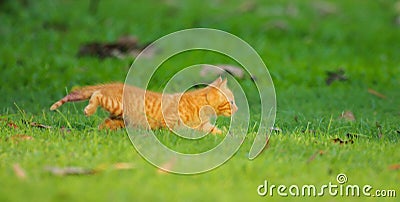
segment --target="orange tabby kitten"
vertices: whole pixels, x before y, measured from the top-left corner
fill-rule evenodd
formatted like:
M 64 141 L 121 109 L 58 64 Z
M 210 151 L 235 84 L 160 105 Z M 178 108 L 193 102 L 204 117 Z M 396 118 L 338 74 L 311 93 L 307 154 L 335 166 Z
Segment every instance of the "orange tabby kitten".
M 89 103 L 84 110 L 85 115 L 89 116 L 95 113 L 99 105 L 111 114 L 99 127 L 101 129 L 107 128 L 114 129 L 125 127 L 125 124 L 154 129 L 168 127 L 172 129 L 183 125 L 197 130 L 209 132 L 220 135 L 222 131 L 210 123 L 211 116 L 216 115 L 230 116 L 237 111 L 237 107 L 235 103 L 233 94 L 227 86 L 227 79 L 223 80 L 220 77 L 207 87 L 200 89 L 183 93 L 168 94 L 164 94 L 148 91 L 132 86 L 126 85 L 119 83 L 90 86 L 75 90 L 51 106 L 50 110 L 55 110 L 63 104 L 67 102 L 76 101 L 80 101 L 89 99 Z M 123 93 L 124 89 L 129 96 L 125 96 L 125 113 L 122 105 Z

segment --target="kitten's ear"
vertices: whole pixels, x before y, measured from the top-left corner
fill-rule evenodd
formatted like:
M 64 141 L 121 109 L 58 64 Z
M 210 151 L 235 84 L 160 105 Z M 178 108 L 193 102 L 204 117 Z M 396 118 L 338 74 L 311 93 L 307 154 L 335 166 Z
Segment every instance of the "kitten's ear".
M 221 82 L 220 87 L 225 88 L 227 88 L 227 78 L 226 78 Z
M 210 84 L 212 86 L 219 87 L 221 84 L 223 82 L 221 77 L 218 78 Z

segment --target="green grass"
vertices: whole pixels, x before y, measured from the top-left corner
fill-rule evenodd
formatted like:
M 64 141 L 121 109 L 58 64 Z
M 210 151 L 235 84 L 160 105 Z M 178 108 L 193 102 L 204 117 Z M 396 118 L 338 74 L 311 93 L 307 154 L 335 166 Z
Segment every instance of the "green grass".
M 394 18 L 400 14 L 395 1 L 283 1 L 266 2 L 185 1 L 99 1 L 97 12 L 90 12 L 89 1 L 61 1 L 1 1 L 0 6 L 0 80 L 0 201 L 122 201 L 165 200 L 203 201 L 212 199 L 224 201 L 263 200 L 285 200 L 313 199 L 317 201 L 356 200 L 398 200 L 398 198 L 333 197 L 258 197 L 256 188 L 266 180 L 276 185 L 309 184 L 321 185 L 336 181 L 336 174 L 346 173 L 350 184 L 370 184 L 376 189 L 395 189 L 399 196 L 400 170 L 390 170 L 389 166 L 400 163 L 399 145 L 400 134 L 400 57 L 400 25 L 394 23 Z M 113 41 L 123 34 L 137 35 L 141 43 L 146 44 L 174 31 L 195 27 L 206 27 L 220 29 L 236 35 L 252 45 L 267 65 L 275 85 L 278 105 L 276 124 L 282 131 L 271 136 L 268 148 L 252 162 L 246 158 L 253 139 L 249 136 L 235 156 L 222 166 L 204 174 L 187 176 L 174 174 L 160 174 L 135 151 L 125 131 L 98 131 L 96 127 L 106 115 L 103 111 L 87 118 L 82 113 L 85 103 L 68 104 L 60 109 L 60 113 L 48 111 L 49 106 L 73 87 L 113 81 L 124 81 L 133 59 L 101 59 L 86 57 L 75 57 L 80 45 L 89 41 Z M 165 131 L 157 131 L 159 138 L 170 146 L 190 152 L 206 149 L 219 141 L 220 137 L 209 137 L 201 144 L 183 142 Z M 73 166 L 103 170 L 93 175 L 56 177 L 45 170 L 46 166 Z M 212 62 L 227 62 L 224 58 L 194 54 L 188 58 L 177 58 L 166 63 L 166 67 L 182 67 L 204 60 Z M 344 82 L 335 82 L 329 86 L 325 85 L 326 72 L 342 68 L 349 80 Z M 335 137 L 347 140 L 347 133 L 358 135 L 353 144 L 340 144 L 332 142 Z M 113 170 L 112 165 L 120 162 L 131 162 L 135 167 L 130 170 Z M 351 110 L 357 119 L 353 122 L 339 119 L 340 113 Z M 15 163 L 25 170 L 26 180 L 19 179 L 12 170 Z M 154 80 L 154 85 L 163 86 L 163 76 L 171 74 L 164 68 Z M 51 126 L 51 130 L 31 127 L 28 122 L 35 122 Z M 385 95 L 385 100 L 367 92 L 369 87 Z M 34 137 L 30 141 L 15 137 L 20 134 Z M 251 88 L 252 83 L 246 80 L 240 83 Z M 257 109 L 252 107 L 252 117 L 257 116 Z M 219 125 L 227 126 L 226 120 L 221 120 Z M 8 123 L 15 123 L 19 128 L 10 127 Z M 250 98 L 255 94 L 249 89 Z M 313 155 L 322 150 L 322 155 Z

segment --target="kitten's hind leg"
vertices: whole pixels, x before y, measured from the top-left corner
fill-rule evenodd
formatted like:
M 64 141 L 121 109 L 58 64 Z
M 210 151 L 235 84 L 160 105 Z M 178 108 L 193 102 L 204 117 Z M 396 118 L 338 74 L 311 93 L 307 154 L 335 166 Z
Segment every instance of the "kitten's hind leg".
M 124 128 L 125 127 L 124 120 L 122 118 L 116 117 L 118 118 L 111 117 L 106 119 L 105 119 L 103 123 L 99 125 L 99 129 L 101 130 L 106 129 L 115 130 L 120 128 Z
M 100 103 L 100 98 L 101 100 L 102 94 L 99 92 L 101 91 L 95 91 L 92 95 L 89 100 L 89 104 L 85 107 L 84 112 L 86 116 L 89 116 L 95 113 Z

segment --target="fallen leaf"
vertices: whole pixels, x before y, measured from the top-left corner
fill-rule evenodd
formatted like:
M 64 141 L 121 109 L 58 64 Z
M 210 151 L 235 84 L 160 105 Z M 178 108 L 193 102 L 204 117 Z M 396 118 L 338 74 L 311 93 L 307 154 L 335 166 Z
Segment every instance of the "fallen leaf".
M 91 175 L 96 173 L 97 172 L 93 169 L 87 169 L 79 167 L 45 167 L 45 170 L 49 172 L 54 175 L 60 176 L 73 175 Z
M 11 122 L 9 122 L 8 121 L 7 126 L 14 129 L 18 128 L 18 127 L 15 123 Z
M 22 180 L 26 179 L 27 175 L 26 177 L 26 172 L 22 169 L 18 163 L 14 163 L 16 164 L 13 164 L 13 170 L 15 174 L 18 178 Z
M 320 1 L 313 3 L 313 5 L 314 9 L 318 12 L 320 16 L 325 16 L 337 14 L 338 10 L 337 6 L 333 3 L 325 1 Z
M 113 165 L 113 169 L 118 170 L 126 170 L 133 169 L 135 167 L 134 164 L 130 163 L 122 162 L 118 163 L 116 163 Z
M 46 129 L 50 129 L 53 127 L 46 125 L 35 122 L 31 122 L 24 120 L 22 120 L 23 123 L 32 127 L 36 127 Z
M 253 11 L 257 8 L 257 5 L 255 1 L 242 1 L 244 2 L 240 4 L 239 7 L 239 11 L 243 13 L 245 13 Z
M 393 164 L 389 166 L 388 169 L 391 170 L 399 170 L 400 168 L 400 164 Z
M 370 88 L 368 88 L 368 92 L 371 94 L 383 99 L 384 99 L 388 98 L 384 95 Z
M 20 140 L 24 141 L 28 140 L 32 140 L 35 139 L 31 136 L 26 135 L 22 134 L 18 134 L 11 136 L 11 140 L 16 141 L 14 142 L 22 141 Z
M 33 127 L 35 127 L 47 129 L 51 129 L 51 126 L 49 126 L 42 124 L 34 122 L 31 122 L 29 125 Z
M 165 162 L 162 166 L 161 164 L 161 168 L 158 168 L 157 172 L 160 174 L 164 174 L 168 173 L 169 170 L 171 170 L 176 161 L 176 159 L 174 158 L 172 159 L 171 159 L 167 162 Z
M 129 170 L 135 168 L 134 164 L 132 163 L 122 162 L 118 162 L 120 163 L 110 164 L 101 164 L 97 166 L 97 167 L 93 169 L 93 172 L 97 173 L 102 172 L 108 170 Z
M 322 150 L 318 150 L 320 151 L 316 151 L 307 161 L 307 163 L 309 163 L 315 159 L 317 155 L 318 155 L 322 156 L 325 152 Z
M 351 111 L 344 111 L 339 118 L 343 119 L 347 121 L 354 121 L 356 120 L 355 117 L 354 113 Z
M 326 73 L 327 77 L 326 79 L 326 83 L 328 86 L 332 84 L 332 82 L 337 81 L 347 81 L 348 79 L 345 75 L 345 73 L 343 69 L 340 69 L 336 71 L 327 71 Z
M 217 75 L 221 75 L 225 73 L 225 72 L 230 74 L 235 77 L 242 79 L 244 77 L 244 73 L 242 69 L 239 67 L 231 65 L 225 64 L 219 64 L 215 65 L 203 65 L 201 70 L 200 72 L 200 76 L 204 77 L 208 77 L 210 73 L 213 74 Z
M 268 22 L 265 25 L 265 29 L 268 30 L 274 30 L 287 31 L 291 28 L 290 27 L 287 21 L 283 20 L 272 20 Z
M 116 42 L 110 43 L 92 42 L 85 44 L 81 46 L 78 52 L 78 56 L 91 56 L 98 57 L 102 59 L 107 57 L 111 57 L 124 58 L 128 56 L 136 57 L 147 45 L 139 45 L 138 40 L 135 36 L 121 36 Z M 143 56 L 146 57 L 151 57 L 154 52 L 154 49 L 148 48 Z

